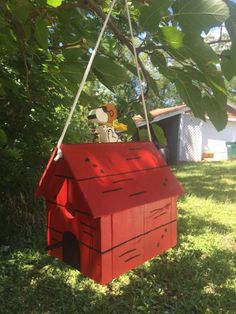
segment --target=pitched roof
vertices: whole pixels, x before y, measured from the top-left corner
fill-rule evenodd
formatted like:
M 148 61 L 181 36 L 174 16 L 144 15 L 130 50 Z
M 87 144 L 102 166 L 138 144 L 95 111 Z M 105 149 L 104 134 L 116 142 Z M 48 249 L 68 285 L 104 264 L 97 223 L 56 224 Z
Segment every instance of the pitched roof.
M 150 111 L 150 113 L 152 117 L 153 118 L 151 122 L 156 122 L 182 113 L 183 112 L 187 112 L 187 111 L 191 112 L 191 109 L 184 104 L 180 104 L 172 107 L 160 108 L 155 109 Z M 229 103 L 227 105 L 227 113 L 229 120 L 235 120 L 236 118 L 236 105 Z M 143 117 L 139 115 L 137 115 L 133 117 L 133 119 L 137 126 L 138 127 L 145 125 L 146 123 Z
M 63 178 L 71 179 L 75 182 L 78 190 L 78 195 L 82 195 L 90 213 L 94 218 L 114 213 L 119 211 L 154 202 L 169 197 L 176 196 L 184 191 L 159 152 L 155 147 L 153 143 L 147 142 L 123 142 L 119 143 L 93 144 L 84 144 L 62 145 L 63 159 L 56 162 L 53 159 L 55 150 L 46 168 L 39 185 L 37 192 L 37 196 L 46 196 L 54 195 L 58 193 L 63 183 Z
M 157 120 L 157 118 L 160 120 L 164 119 L 162 118 L 167 118 L 173 115 L 177 115 L 186 110 L 191 110 L 184 104 L 180 104 L 182 105 L 177 105 L 172 107 L 160 108 L 155 109 L 150 111 L 150 113 L 153 118 L 153 120 Z M 145 121 L 141 115 L 137 115 L 133 118 L 134 120 L 138 127 L 139 126 L 146 124 Z

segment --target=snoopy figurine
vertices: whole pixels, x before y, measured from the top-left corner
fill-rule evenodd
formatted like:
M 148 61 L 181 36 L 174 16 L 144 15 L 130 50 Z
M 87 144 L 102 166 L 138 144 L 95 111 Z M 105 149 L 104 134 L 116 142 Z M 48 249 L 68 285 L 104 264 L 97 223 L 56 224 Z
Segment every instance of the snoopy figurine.
M 98 123 L 98 125 L 96 128 L 99 138 L 99 142 L 103 143 L 114 142 L 119 142 L 121 141 L 116 131 L 125 131 L 127 130 L 127 126 L 123 124 L 118 122 L 117 117 L 117 111 L 114 105 L 110 103 L 106 103 L 99 107 L 99 108 L 91 110 L 89 113 L 88 118 L 91 122 Z

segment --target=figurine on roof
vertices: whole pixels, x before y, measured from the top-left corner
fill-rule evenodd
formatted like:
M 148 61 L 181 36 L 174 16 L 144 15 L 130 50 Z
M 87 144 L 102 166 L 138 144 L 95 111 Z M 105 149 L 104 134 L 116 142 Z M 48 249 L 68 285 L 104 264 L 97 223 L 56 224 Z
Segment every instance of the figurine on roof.
M 88 117 L 90 121 L 98 124 L 99 125 L 95 128 L 99 138 L 99 142 L 103 143 L 114 142 L 120 142 L 119 136 L 118 136 L 117 132 L 120 132 L 127 131 L 127 126 L 124 124 L 118 122 L 117 117 L 117 112 L 116 108 L 113 104 L 109 103 L 106 103 L 99 107 L 90 111 Z

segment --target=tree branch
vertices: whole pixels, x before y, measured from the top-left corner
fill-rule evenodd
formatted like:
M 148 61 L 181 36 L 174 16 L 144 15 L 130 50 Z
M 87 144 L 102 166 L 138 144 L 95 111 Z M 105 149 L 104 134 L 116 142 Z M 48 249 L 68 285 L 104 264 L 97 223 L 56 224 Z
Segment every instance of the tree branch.
M 120 42 L 127 46 L 127 47 L 133 55 L 133 48 L 132 44 L 129 39 L 126 38 L 118 29 L 111 20 L 108 21 L 108 25 L 109 27 L 117 38 L 118 38 Z M 102 10 L 98 4 L 92 0 L 87 0 L 88 7 L 93 11 L 104 21 L 106 17 L 106 15 Z M 138 62 L 141 69 L 146 80 L 147 81 L 148 81 L 146 76 L 145 75 L 146 70 L 139 57 L 138 58 Z
M 74 48 L 82 48 L 83 44 L 87 43 L 86 42 L 85 38 L 84 40 L 83 38 L 82 40 L 74 42 L 75 43 L 70 43 L 59 46 L 49 46 L 49 49 L 55 51 L 63 49 Z
M 57 8 L 57 10 L 61 10 L 78 7 L 92 11 L 104 21 L 105 21 L 106 17 L 106 15 L 101 8 L 98 3 L 93 0 L 81 0 L 71 3 L 67 3 L 63 4 Z M 127 47 L 133 55 L 133 48 L 132 44 L 129 39 L 126 38 L 118 29 L 115 25 L 111 20 L 108 21 L 108 25 L 110 29 L 119 41 Z M 138 55 L 138 62 L 142 72 L 147 84 L 147 89 L 145 93 L 146 95 L 148 91 L 148 79 L 146 74 L 146 70 Z
M 208 43 L 206 40 L 206 43 L 210 45 L 224 43 L 228 43 L 232 41 L 229 39 L 219 39 L 217 40 L 209 41 Z

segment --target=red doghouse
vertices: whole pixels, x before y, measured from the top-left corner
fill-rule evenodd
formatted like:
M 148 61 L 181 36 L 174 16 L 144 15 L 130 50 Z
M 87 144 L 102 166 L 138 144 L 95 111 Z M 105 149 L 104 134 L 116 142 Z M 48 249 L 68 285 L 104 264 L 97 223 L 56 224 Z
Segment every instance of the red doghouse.
M 41 179 L 37 192 L 37 196 L 44 196 L 46 200 L 47 214 L 47 240 L 49 253 L 77 269 L 100 284 L 105 284 L 120 275 L 174 246 L 177 241 L 177 213 L 176 206 L 178 194 L 185 192 L 159 152 L 152 143 L 148 142 L 123 142 L 119 143 L 97 144 L 84 144 L 62 145 L 63 158 L 54 162 L 55 150 Z

